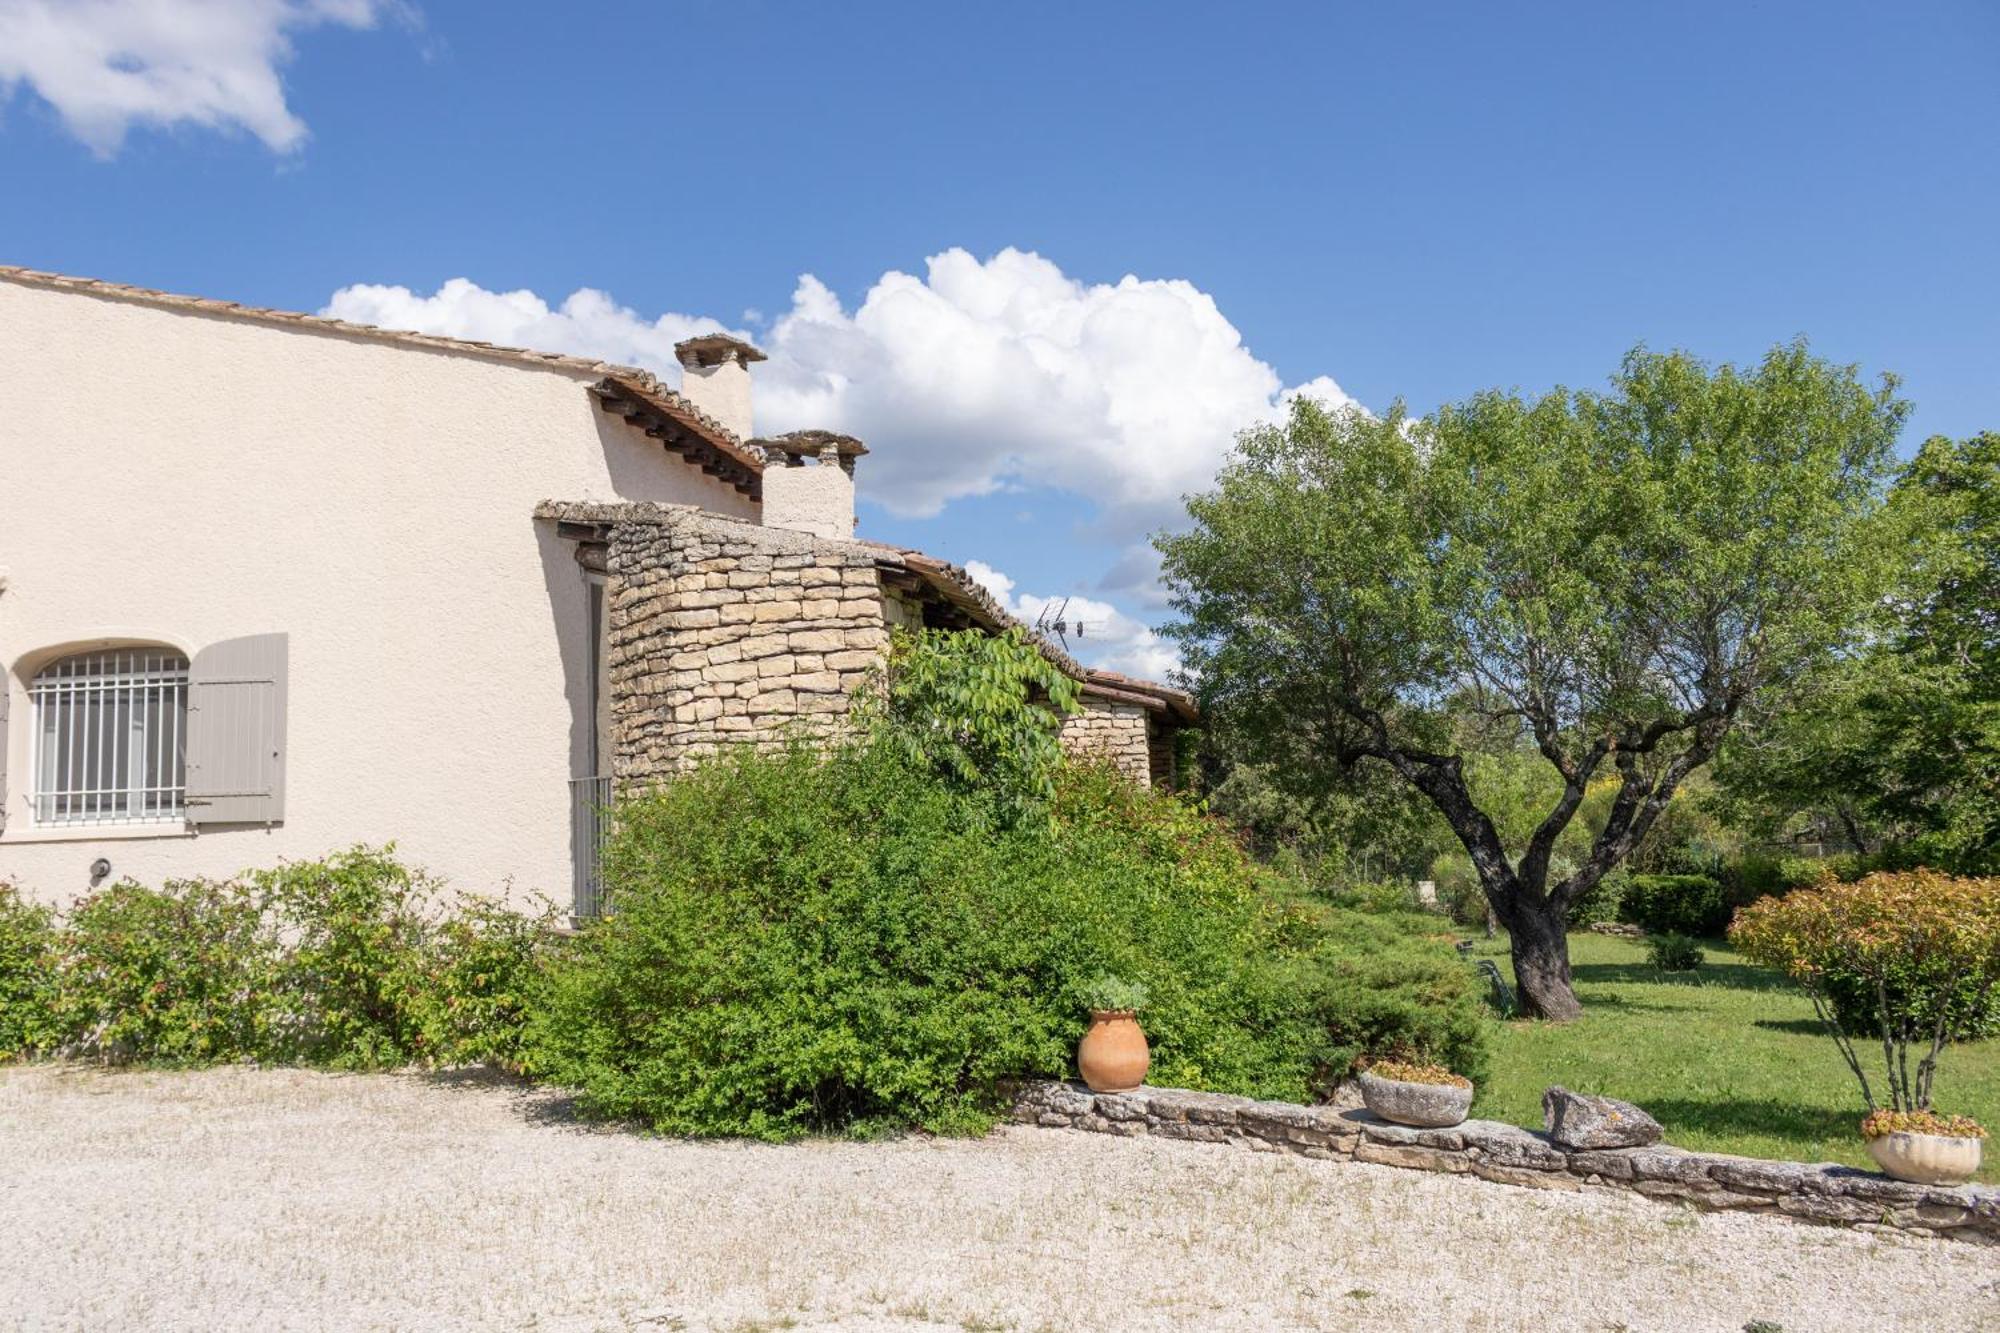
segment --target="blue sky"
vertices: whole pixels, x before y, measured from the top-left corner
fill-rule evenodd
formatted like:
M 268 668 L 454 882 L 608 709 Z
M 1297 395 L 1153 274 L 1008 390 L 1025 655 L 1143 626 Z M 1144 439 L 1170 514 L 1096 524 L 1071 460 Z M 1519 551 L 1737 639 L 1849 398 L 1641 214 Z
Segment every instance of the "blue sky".
M 2000 8 L 1987 4 L 1082 5 L 532 4 L 308 0 L 0 0 L 0 261 L 289 308 L 337 310 L 485 336 L 521 331 L 639 356 L 682 327 L 721 323 L 775 345 L 770 424 L 816 410 L 869 439 L 863 531 L 1001 571 L 1024 610 L 1064 592 L 1103 602 L 1104 660 L 1145 669 L 1163 660 L 1140 626 L 1161 616 L 1140 543 L 1225 453 L 1231 432 L 1292 387 L 1423 410 L 1483 387 L 1599 383 L 1634 342 L 1739 360 L 1803 332 L 1823 355 L 1901 374 L 1917 408 L 1908 438 L 2000 427 Z M 532 291 L 544 316 L 487 296 Z M 606 294 L 601 308 L 561 306 L 579 288 Z

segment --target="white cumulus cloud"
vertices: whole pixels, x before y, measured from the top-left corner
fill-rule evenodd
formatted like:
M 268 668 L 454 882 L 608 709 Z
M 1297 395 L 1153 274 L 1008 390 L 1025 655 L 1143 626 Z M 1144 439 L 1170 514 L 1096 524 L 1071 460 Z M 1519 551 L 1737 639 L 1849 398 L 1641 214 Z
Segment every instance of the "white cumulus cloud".
M 872 451 L 860 482 L 866 497 L 908 516 L 932 515 L 952 500 L 1023 485 L 1049 486 L 1085 497 L 1143 527 L 1172 519 L 1183 494 L 1206 486 L 1241 428 L 1277 416 L 1301 392 L 1340 406 L 1352 400 L 1327 376 L 1289 387 L 1249 349 L 1209 295 L 1185 280 L 1125 277 L 1114 283 L 1085 284 L 1038 255 L 1009 248 L 984 261 L 956 247 L 928 259 L 924 278 L 894 270 L 881 276 L 852 311 L 811 274 L 798 280 L 790 308 L 760 330 L 731 330 L 758 342 L 771 358 L 758 368 L 755 399 L 760 432 L 820 426 L 860 436 Z M 723 320 L 671 313 L 649 319 L 599 291 L 582 289 L 554 307 L 531 292 L 496 293 L 457 277 L 426 297 L 400 287 L 353 286 L 336 293 L 323 313 L 347 319 L 628 361 L 674 378 L 673 340 L 726 326 Z
M 758 343 L 771 359 L 756 368 L 755 408 L 760 433 L 820 426 L 858 435 L 872 450 L 857 478 L 865 497 L 903 515 L 930 516 L 957 499 L 1028 487 L 1052 487 L 1096 502 L 1106 532 L 1123 545 L 1095 589 L 1147 615 L 1163 611 L 1158 556 L 1138 534 L 1181 517 L 1180 496 L 1208 486 L 1241 428 L 1280 416 L 1300 394 L 1345 407 L 1353 400 L 1325 375 L 1291 386 L 1250 350 L 1210 296 L 1185 280 L 1125 277 L 1114 283 L 1084 284 L 1039 255 L 1009 248 L 984 261 L 955 248 L 929 258 L 923 278 L 896 270 L 881 275 L 852 310 L 811 274 L 799 278 L 789 308 L 769 321 L 746 313 L 747 330 L 698 313 L 645 315 L 587 287 L 554 304 L 531 291 L 496 292 L 457 277 L 427 295 L 399 286 L 353 285 L 337 291 L 321 313 L 353 321 L 589 356 L 648 368 L 677 383 L 674 342 L 719 329 Z M 1068 617 L 1085 625 L 1070 644 L 1081 660 L 1158 679 L 1178 665 L 1173 649 L 1141 620 L 1107 601 L 1073 596 Z M 992 565 L 968 566 L 1015 613 L 1031 623 L 1051 598 L 1021 592 Z
M 1033 626 L 1047 609 L 1052 619 L 1059 615 L 1068 627 L 1065 637 L 1072 655 L 1093 665 L 1145 679 L 1164 681 L 1181 666 L 1173 646 L 1150 627 L 1105 602 L 1081 596 L 1043 596 L 1015 592 L 1016 581 L 990 565 L 976 560 L 966 563 L 967 574 L 993 594 L 1010 613 Z
M 115 155 L 133 124 L 246 130 L 278 153 L 292 152 L 304 142 L 308 129 L 288 104 L 279 71 L 293 56 L 292 35 L 321 25 L 368 29 L 390 15 L 414 22 L 414 13 L 399 0 L 0 0 L 0 100 L 26 84 L 56 111 L 70 131 L 101 156 Z
M 553 352 L 569 353 L 678 375 L 673 349 L 676 342 L 701 334 L 724 331 L 749 340 L 752 335 L 711 318 L 667 312 L 649 320 L 598 289 L 581 288 L 553 307 L 530 290 L 492 292 L 464 278 L 454 278 L 426 297 L 403 286 L 356 284 L 338 289 L 320 313 L 348 321 Z

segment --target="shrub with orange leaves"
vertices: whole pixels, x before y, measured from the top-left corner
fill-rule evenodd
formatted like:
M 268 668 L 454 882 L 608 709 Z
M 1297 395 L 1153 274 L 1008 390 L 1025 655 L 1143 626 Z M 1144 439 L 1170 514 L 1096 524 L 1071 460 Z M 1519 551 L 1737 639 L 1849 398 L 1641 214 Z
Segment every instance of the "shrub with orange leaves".
M 1740 910 L 1729 932 L 1732 942 L 1751 960 L 1781 969 L 1807 992 L 1857 1080 L 1871 1112 L 1879 1107 L 1854 1042 L 1880 1042 L 1890 1111 L 1929 1111 L 1937 1059 L 1953 1032 L 1993 1001 L 2000 984 L 2000 878 L 1957 878 L 1926 870 L 1873 874 L 1851 884 L 1824 884 L 1756 902 Z M 1865 1030 L 1847 1031 L 1836 1012 L 1831 993 L 1837 986 L 1875 997 Z M 1912 1045 L 1924 1052 L 1913 1072 L 1909 1056 Z

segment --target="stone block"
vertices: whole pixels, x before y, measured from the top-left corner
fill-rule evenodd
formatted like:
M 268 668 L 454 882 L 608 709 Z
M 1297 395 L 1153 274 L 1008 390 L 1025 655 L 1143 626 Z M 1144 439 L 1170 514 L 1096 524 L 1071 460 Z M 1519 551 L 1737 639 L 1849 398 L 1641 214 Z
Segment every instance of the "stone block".
M 1481 1158 L 1472 1160 L 1471 1171 L 1482 1179 L 1498 1183 L 1575 1192 L 1581 1189 L 1582 1182 L 1570 1175 L 1559 1172 L 1497 1163 L 1489 1159 Z
M 1635 1177 L 1630 1153 L 1615 1151 L 1569 1153 L 1569 1170 L 1575 1175 L 1598 1176 L 1608 1180 L 1629 1181 Z
M 1708 1168 L 1710 1161 L 1703 1155 L 1663 1146 L 1628 1150 L 1633 1177 L 1639 1180 L 1671 1181 L 1694 1184 L 1709 1183 Z
M 816 629 L 793 631 L 788 636 L 788 644 L 792 650 L 822 653 L 837 653 L 846 647 L 846 637 L 843 631 L 835 630 Z
M 1355 1161 L 1414 1169 L 1463 1174 L 1472 1168 L 1469 1159 L 1462 1153 L 1436 1148 L 1365 1141 L 1356 1144 L 1353 1155 Z
M 1634 1104 L 1603 1096 L 1576 1093 L 1557 1085 L 1546 1089 L 1543 1099 L 1545 1126 L 1552 1141 L 1563 1148 L 1589 1150 L 1644 1146 L 1659 1142 L 1664 1131 L 1656 1120 Z

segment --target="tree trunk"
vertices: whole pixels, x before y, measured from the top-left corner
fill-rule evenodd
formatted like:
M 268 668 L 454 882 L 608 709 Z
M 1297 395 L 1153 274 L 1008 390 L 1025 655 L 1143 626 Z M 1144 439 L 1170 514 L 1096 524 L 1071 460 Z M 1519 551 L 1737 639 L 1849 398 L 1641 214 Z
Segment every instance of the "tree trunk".
M 1548 903 L 1519 902 L 1508 924 L 1511 940 L 1511 953 L 1523 1015 L 1566 1023 L 1581 1016 L 1582 1009 L 1573 989 L 1563 914 Z

